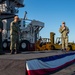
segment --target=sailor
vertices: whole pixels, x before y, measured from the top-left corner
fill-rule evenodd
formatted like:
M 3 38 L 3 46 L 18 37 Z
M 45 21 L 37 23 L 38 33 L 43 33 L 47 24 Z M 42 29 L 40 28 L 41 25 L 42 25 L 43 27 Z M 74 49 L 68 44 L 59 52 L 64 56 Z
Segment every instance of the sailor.
M 61 36 L 62 46 L 62 50 L 67 50 L 68 48 L 68 39 L 69 29 L 65 24 L 65 22 L 62 22 L 62 25 L 59 29 L 60 34 L 61 32 Z
M 2 36 L 3 24 L 1 18 L 0 21 L 0 54 L 3 54 L 2 43 Z
M 0 55 L 3 54 L 4 54 L 4 52 L 2 48 L 2 37 L 3 25 L 2 18 L 0 18 Z M 1 9 L 0 11 L 0 16 L 1 14 Z
M 20 17 L 16 16 L 14 17 L 14 21 L 11 22 L 10 27 L 10 36 L 11 42 L 10 46 L 11 54 L 15 54 L 13 53 L 17 54 L 19 50 L 19 35 L 20 31 L 19 24 L 19 18 Z M 14 52 L 14 50 L 15 50 L 15 51 Z

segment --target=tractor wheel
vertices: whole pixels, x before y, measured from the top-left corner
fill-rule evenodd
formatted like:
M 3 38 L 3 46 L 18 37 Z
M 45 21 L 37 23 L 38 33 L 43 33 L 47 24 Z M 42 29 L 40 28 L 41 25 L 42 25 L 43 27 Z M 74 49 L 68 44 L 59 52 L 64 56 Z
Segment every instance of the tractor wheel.
M 72 46 L 70 45 L 69 44 L 67 51 L 68 51 L 72 50 Z
M 51 45 L 51 50 L 55 50 L 55 49 L 54 45 Z
M 8 41 L 6 40 L 4 40 L 2 44 L 3 48 L 3 50 L 7 50 L 8 48 Z
M 26 40 L 22 40 L 20 44 L 20 50 L 23 51 L 27 51 L 29 48 L 30 42 Z

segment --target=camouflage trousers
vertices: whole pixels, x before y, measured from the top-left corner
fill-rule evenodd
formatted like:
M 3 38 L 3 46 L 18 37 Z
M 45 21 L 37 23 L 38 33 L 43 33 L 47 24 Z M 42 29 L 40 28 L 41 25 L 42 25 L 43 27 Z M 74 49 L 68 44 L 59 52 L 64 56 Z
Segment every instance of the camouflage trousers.
M 68 47 L 68 37 L 64 38 L 63 36 L 62 39 L 62 49 L 67 49 Z
M 15 50 L 19 50 L 19 36 L 15 35 L 11 35 L 10 38 L 11 40 L 10 49 L 12 52 L 15 48 Z

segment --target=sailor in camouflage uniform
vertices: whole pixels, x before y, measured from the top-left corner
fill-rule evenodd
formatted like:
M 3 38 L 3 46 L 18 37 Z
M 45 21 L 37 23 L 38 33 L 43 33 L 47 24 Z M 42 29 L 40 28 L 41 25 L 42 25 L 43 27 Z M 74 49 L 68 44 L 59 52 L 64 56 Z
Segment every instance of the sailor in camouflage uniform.
M 0 18 L 0 55 L 3 54 L 5 54 L 4 50 L 3 52 L 2 43 L 2 37 L 3 25 L 2 18 Z M 0 16 L 2 12 L 0 9 Z
M 19 46 L 19 35 L 20 31 L 19 24 L 19 18 L 20 17 L 16 16 L 14 17 L 14 21 L 11 22 L 10 29 L 10 34 L 11 42 L 10 46 L 11 54 L 13 54 L 15 49 L 15 55 L 17 52 L 18 54 Z
M 3 54 L 2 45 L 2 36 L 3 24 L 1 18 L 0 21 L 0 54 Z
M 62 46 L 62 50 L 65 50 L 66 49 L 67 51 L 68 47 L 68 39 L 69 29 L 66 25 L 65 27 L 65 22 L 62 22 L 62 26 L 60 27 L 59 31 L 61 34 Z

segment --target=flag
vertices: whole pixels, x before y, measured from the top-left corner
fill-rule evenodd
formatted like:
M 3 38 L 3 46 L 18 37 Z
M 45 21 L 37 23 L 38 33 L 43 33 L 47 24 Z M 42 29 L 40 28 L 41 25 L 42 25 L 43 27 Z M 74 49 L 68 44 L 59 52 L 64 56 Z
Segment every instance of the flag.
M 64 68 L 74 63 L 75 61 L 75 52 L 70 52 L 72 53 L 66 53 L 64 54 L 51 56 L 47 57 L 34 59 L 26 61 L 26 65 L 27 75 L 46 75 L 51 74 L 62 69 L 63 68 Z

